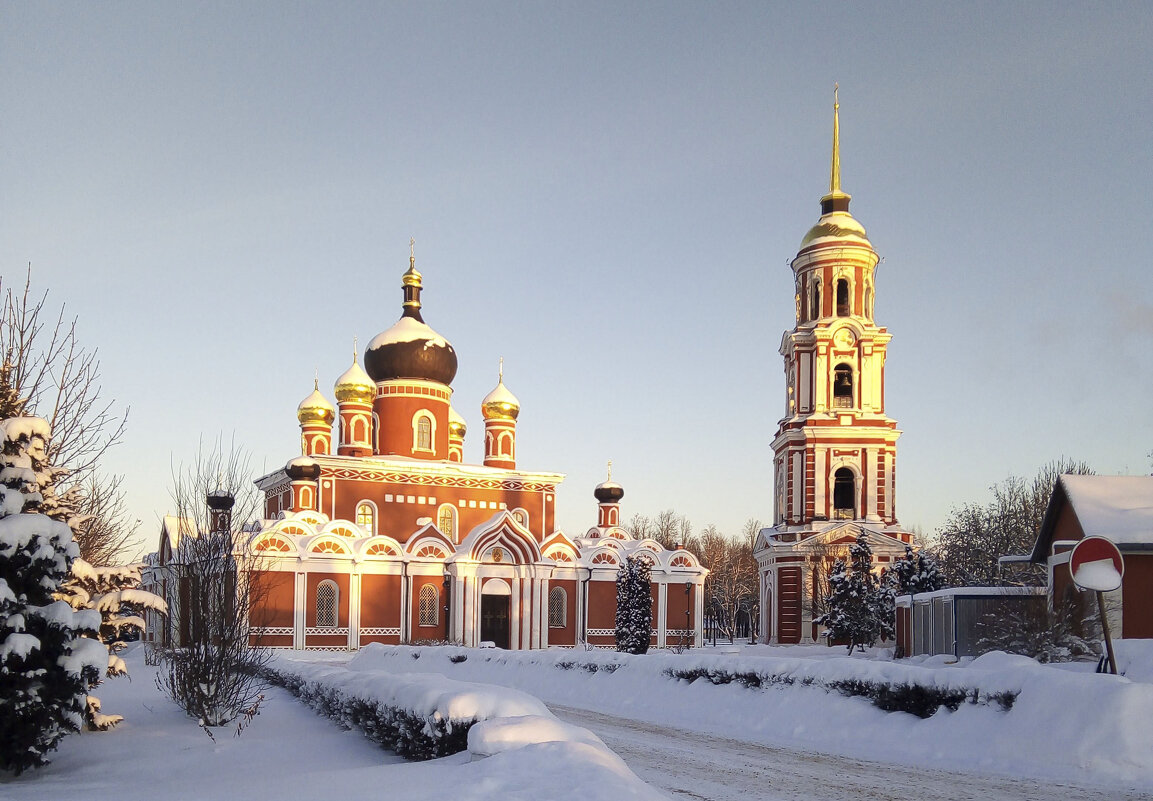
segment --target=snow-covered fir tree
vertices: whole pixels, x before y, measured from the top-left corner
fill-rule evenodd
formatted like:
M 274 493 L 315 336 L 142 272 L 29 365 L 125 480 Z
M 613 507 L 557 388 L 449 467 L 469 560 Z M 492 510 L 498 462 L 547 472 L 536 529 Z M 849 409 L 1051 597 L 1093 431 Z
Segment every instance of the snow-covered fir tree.
M 651 566 L 643 556 L 629 555 L 621 565 L 617 573 L 616 641 L 618 651 L 635 654 L 645 654 L 649 648 L 652 624 Z
M 108 660 L 106 647 L 84 635 L 95 635 L 100 623 L 98 611 L 75 611 L 65 602 L 52 597 L 66 577 L 77 552 L 70 527 L 59 518 L 67 518 L 71 510 L 52 490 L 59 472 L 47 462 L 46 447 L 51 433 L 48 423 L 40 418 L 16 417 L 0 422 L 0 769 L 16 772 L 46 764 L 48 755 L 66 733 L 78 730 L 83 720 L 87 685 L 98 679 Z
M 73 609 L 97 610 L 101 617 L 98 638 L 108 649 L 106 676 L 111 677 L 127 676 L 127 667 L 119 655 L 128 641 L 138 639 L 145 629 L 144 613 L 148 608 L 167 615 L 167 604 L 163 599 L 153 593 L 140 589 L 142 564 L 105 567 L 94 567 L 78 557 L 73 561 L 70 574 L 54 597 L 69 603 Z M 106 730 L 123 720 L 122 716 L 102 713 L 100 700 L 89 693 L 87 700 L 86 724 L 90 730 Z
M 896 595 L 904 595 L 931 592 L 941 589 L 944 585 L 944 581 L 935 559 L 923 551 L 915 552 L 911 546 L 906 545 L 904 558 L 895 561 L 885 575 Z
M 884 624 L 884 598 L 879 591 L 879 581 L 872 571 L 872 551 L 863 531 L 849 550 L 849 560 L 838 559 L 829 576 L 830 593 L 826 602 L 828 611 L 815 621 L 827 627 L 824 635 L 832 640 L 847 642 L 850 653 L 856 647 L 863 651 L 865 647 L 873 645 L 887 633 L 891 636 L 892 626 Z

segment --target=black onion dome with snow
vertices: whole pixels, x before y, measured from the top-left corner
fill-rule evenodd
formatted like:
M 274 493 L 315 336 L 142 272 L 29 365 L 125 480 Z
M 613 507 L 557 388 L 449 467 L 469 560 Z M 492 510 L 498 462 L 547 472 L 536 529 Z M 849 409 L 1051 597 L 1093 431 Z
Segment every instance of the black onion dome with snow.
M 617 503 L 623 498 L 624 490 L 621 485 L 611 481 L 611 479 L 597 485 L 594 491 L 595 498 L 601 503 Z
M 377 382 L 395 379 L 412 379 L 434 381 L 447 385 L 451 383 L 457 371 L 457 358 L 452 345 L 424 322 L 420 313 L 421 303 L 422 276 L 415 268 L 415 259 L 410 257 L 410 267 L 403 277 L 404 300 L 402 317 L 390 328 L 373 338 L 364 353 L 364 367 L 371 379 Z

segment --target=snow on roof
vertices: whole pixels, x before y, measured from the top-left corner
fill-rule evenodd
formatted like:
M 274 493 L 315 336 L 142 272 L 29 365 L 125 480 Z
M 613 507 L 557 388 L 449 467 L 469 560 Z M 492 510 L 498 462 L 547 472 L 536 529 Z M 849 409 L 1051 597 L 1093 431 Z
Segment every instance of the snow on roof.
M 355 360 L 351 367 L 342 374 L 337 380 L 334 387 L 348 386 L 365 386 L 375 388 L 375 383 L 363 368 Z
M 308 409 L 320 408 L 334 410 L 332 405 L 317 388 L 298 405 L 298 411 Z
M 1086 536 L 1102 536 L 1119 545 L 1153 543 L 1153 476 L 1119 476 L 1063 475 L 1059 479 Z
M 503 379 L 501 379 L 498 384 L 482 401 L 482 405 L 486 405 L 491 403 L 506 404 L 513 406 L 519 407 L 519 400 L 507 388 L 503 383 Z
M 392 327 L 376 335 L 369 343 L 368 350 L 372 350 L 390 343 L 426 340 L 425 348 L 433 346 L 444 347 L 449 347 L 449 343 L 426 324 L 411 317 L 404 316 L 400 318 Z
M 304 467 L 310 467 L 318 464 L 314 459 L 307 456 L 298 456 L 291 459 L 286 463 L 286 468 L 295 466 Z

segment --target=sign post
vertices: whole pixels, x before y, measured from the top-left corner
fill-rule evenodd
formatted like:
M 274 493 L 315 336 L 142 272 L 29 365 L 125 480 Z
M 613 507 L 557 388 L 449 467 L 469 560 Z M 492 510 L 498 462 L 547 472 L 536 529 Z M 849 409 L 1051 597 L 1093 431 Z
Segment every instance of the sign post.
M 1121 586 L 1124 570 L 1124 561 L 1118 548 L 1111 540 L 1098 536 L 1088 536 L 1079 541 L 1070 555 L 1069 568 L 1073 583 L 1081 589 L 1095 591 L 1107 650 L 1111 673 L 1117 674 L 1116 662 L 1104 600 L 1104 593 L 1116 590 Z

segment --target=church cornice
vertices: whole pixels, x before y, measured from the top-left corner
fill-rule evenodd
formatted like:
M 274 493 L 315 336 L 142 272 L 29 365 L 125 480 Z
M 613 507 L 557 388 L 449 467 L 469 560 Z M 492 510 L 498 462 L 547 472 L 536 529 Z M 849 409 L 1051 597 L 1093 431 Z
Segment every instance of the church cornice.
M 486 489 L 554 492 L 566 475 L 560 473 L 519 471 L 456 463 L 376 457 L 348 457 L 319 455 L 312 458 L 321 466 L 321 478 L 328 478 L 469 489 Z M 266 491 L 283 480 L 284 473 L 282 469 L 256 479 L 257 487 Z

